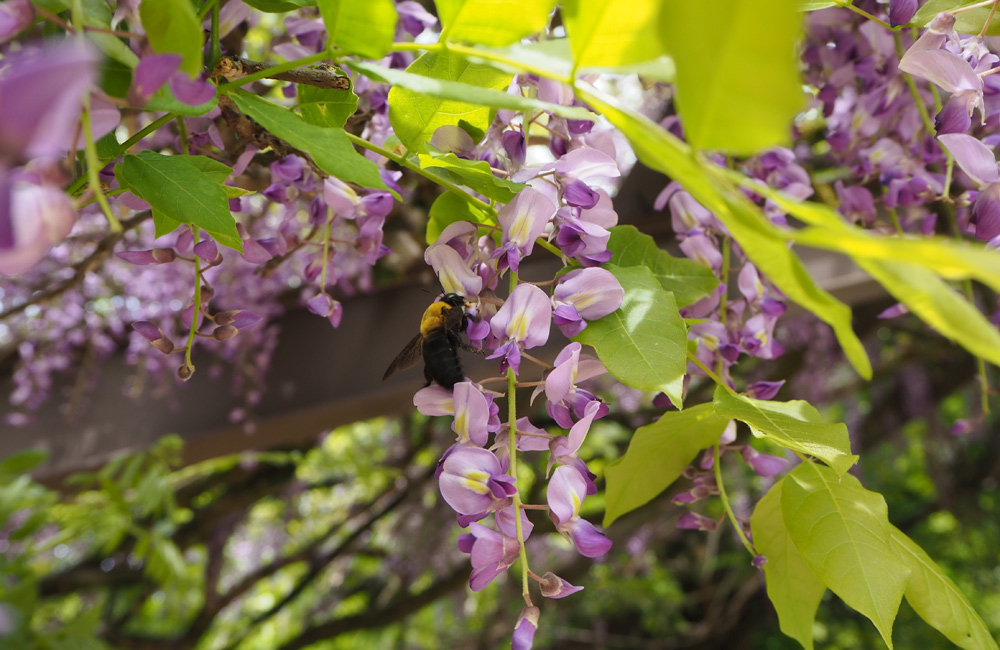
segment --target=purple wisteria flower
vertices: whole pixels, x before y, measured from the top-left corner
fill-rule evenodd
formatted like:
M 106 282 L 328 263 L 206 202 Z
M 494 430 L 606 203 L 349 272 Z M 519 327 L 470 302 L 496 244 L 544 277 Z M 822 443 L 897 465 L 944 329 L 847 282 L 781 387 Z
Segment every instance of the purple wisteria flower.
M 456 249 L 449 245 L 436 243 L 425 250 L 425 262 L 433 268 L 445 293 L 455 293 L 470 298 L 478 295 L 483 290 L 483 278 L 472 270 Z
M 564 579 L 551 572 L 548 572 L 542 576 L 540 587 L 541 592 L 544 597 L 555 599 L 563 598 L 584 589 L 584 587 L 573 585 Z
M 138 106 L 144 106 L 163 85 L 168 83 L 172 92 L 179 102 L 193 106 L 198 106 L 211 100 L 215 94 L 215 86 L 200 76 L 193 78 L 179 68 L 183 58 L 179 54 L 166 53 L 148 55 L 139 61 L 133 73 L 133 84 L 129 91 L 129 101 Z
M 447 503 L 460 515 L 479 515 L 505 508 L 510 502 L 510 497 L 517 492 L 514 479 L 505 473 L 499 459 L 492 453 L 482 448 L 471 446 L 462 446 L 455 449 L 443 462 L 439 481 L 442 495 Z
M 469 524 L 470 532 L 461 536 L 458 543 L 459 548 L 462 552 L 469 553 L 473 569 L 469 584 L 472 591 L 480 591 L 486 587 L 499 575 L 508 569 L 518 557 L 520 547 L 516 538 L 507 536 L 478 523 L 474 522 Z
M 584 417 L 587 407 L 592 403 L 600 404 L 595 419 L 599 419 L 608 413 L 608 406 L 599 401 L 594 394 L 577 386 L 578 383 L 605 373 L 606 369 L 600 361 L 581 355 L 582 345 L 574 341 L 566 346 L 556 357 L 553 370 L 546 376 L 544 387 L 546 398 L 546 411 L 562 428 L 571 428 L 574 424 L 573 417 L 580 418 Z
M 591 523 L 581 518 L 579 512 L 587 493 L 588 485 L 577 469 L 569 466 L 559 466 L 553 473 L 547 488 L 547 500 L 550 510 L 550 515 L 555 523 L 558 531 L 566 536 L 580 553 L 587 557 L 597 557 L 609 552 L 613 542 L 606 537 Z
M 535 634 L 537 630 L 540 614 L 540 610 L 536 607 L 525 607 L 520 614 L 512 638 L 511 650 L 531 650 Z
M 773 456 L 759 452 L 754 449 L 749 445 L 745 445 L 740 452 L 747 463 L 759 476 L 770 477 L 776 476 L 784 471 L 788 463 L 786 459 Z
M 586 407 L 584 417 L 572 426 L 568 435 L 554 438 L 550 444 L 550 451 L 549 470 L 556 464 L 572 467 L 578 471 L 586 483 L 586 494 L 589 496 L 597 493 L 596 476 L 588 470 L 585 462 L 576 455 L 586 436 L 593 421 L 598 417 L 607 412 L 607 405 L 597 401 L 592 401 Z
M 77 213 L 71 200 L 61 189 L 22 182 L 7 183 L 5 179 L 0 178 L 0 211 L 0 275 L 11 275 L 23 273 L 37 264 L 53 245 L 63 240 L 69 233 L 76 221 Z M 2 189 L 7 189 L 8 197 L 4 197 Z M 9 205 L 9 211 L 2 210 Z
M 0 3 L 0 43 L 10 40 L 23 30 L 31 26 L 35 17 L 35 12 L 30 0 L 8 0 Z
M 622 304 L 624 292 L 618 280 L 608 270 L 597 268 L 572 270 L 560 279 L 553 292 L 553 321 L 567 337 L 575 336 L 585 329 L 588 321 L 599 319 L 617 310 Z
M 484 395 L 469 381 L 457 383 L 454 387 L 453 401 L 454 405 L 454 414 L 453 429 L 458 436 L 459 444 L 473 444 L 483 447 L 487 442 L 490 429 L 490 403 Z
M 165 354 L 170 354 L 174 349 L 174 345 L 159 327 L 147 321 L 137 321 L 132 324 L 133 330 L 150 342 L 154 348 Z
M 708 531 L 714 530 L 720 525 L 718 521 L 697 513 L 688 512 L 681 516 L 677 523 L 677 528 L 682 529 Z
M 545 292 L 531 284 L 520 284 L 511 293 L 507 300 L 490 321 L 491 332 L 497 339 L 505 341 L 487 359 L 501 358 L 504 371 L 508 365 L 518 372 L 521 358 L 519 351 L 543 345 L 548 341 L 552 314 L 551 302 Z
M 493 256 L 497 261 L 497 269 L 502 271 L 508 268 L 516 272 L 523 257 L 531 254 L 536 239 L 543 234 L 556 211 L 556 207 L 548 197 L 533 188 L 529 187 L 524 189 L 509 203 L 498 212 L 497 219 L 502 228 L 501 247 L 494 252 Z

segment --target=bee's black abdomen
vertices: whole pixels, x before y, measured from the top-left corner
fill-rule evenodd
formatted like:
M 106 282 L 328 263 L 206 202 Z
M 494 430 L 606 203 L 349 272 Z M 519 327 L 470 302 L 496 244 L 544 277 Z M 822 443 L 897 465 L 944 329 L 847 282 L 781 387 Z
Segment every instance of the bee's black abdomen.
M 457 353 L 457 337 L 454 333 L 441 330 L 436 330 L 424 337 L 422 351 L 425 365 L 424 374 L 428 382 L 432 381 L 448 389 L 452 389 L 455 384 L 464 380 L 464 376 Z

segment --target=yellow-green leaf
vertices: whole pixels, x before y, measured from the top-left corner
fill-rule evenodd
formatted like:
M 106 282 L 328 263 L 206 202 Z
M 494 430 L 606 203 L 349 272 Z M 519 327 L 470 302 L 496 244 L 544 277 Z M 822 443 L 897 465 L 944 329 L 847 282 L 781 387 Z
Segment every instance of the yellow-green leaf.
M 660 58 L 666 53 L 660 28 L 660 15 L 667 3 L 656 0 L 619 0 L 615 2 L 604 0 L 566 0 L 563 4 L 562 17 L 573 52 L 575 67 L 598 66 L 620 66 Z
M 394 0 L 318 0 L 317 5 L 321 13 L 329 38 L 329 43 L 342 50 L 373 59 L 382 58 L 391 48 L 393 43 L 397 18 L 397 13 Z
M 538 33 L 546 27 L 557 0 L 435 0 L 442 25 L 441 41 L 460 41 L 495 46 L 503 46 L 518 42 L 523 38 Z

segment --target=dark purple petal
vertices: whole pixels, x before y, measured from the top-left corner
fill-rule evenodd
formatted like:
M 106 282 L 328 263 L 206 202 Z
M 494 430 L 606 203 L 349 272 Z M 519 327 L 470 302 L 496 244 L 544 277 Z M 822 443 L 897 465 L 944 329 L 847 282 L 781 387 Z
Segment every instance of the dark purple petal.
M 742 448 L 742 455 L 744 459 L 758 475 L 769 477 L 773 477 L 783 472 L 787 466 L 788 460 L 772 456 L 758 452 L 748 445 Z
M 677 528 L 682 529 L 710 531 L 716 529 L 718 525 L 717 521 L 699 514 L 688 512 L 683 515 L 677 522 Z
M 785 380 L 775 382 L 767 381 L 759 381 L 754 383 L 747 387 L 746 391 L 747 395 L 756 399 L 765 400 L 773 399 L 785 382 Z
M 597 193 L 588 186 L 585 182 L 578 180 L 572 180 L 565 188 L 563 194 L 563 198 L 568 205 L 588 209 L 596 206 L 600 197 Z
M 526 158 L 526 143 L 523 133 L 518 129 L 511 129 L 504 131 L 501 135 L 501 143 L 512 164 L 518 167 L 523 166 Z
M 888 16 L 891 26 L 896 27 L 909 23 L 916 12 L 918 4 L 917 0 L 889 0 Z
M 975 237 L 982 241 L 988 241 L 1000 234 L 1000 183 L 992 183 L 981 189 L 972 208 L 971 222 L 975 227 Z
M 212 239 L 205 239 L 194 246 L 194 253 L 207 263 L 213 265 L 221 262 L 221 257 L 216 242 Z
M 951 97 L 935 118 L 935 128 L 937 135 L 957 133 L 966 133 L 971 126 L 972 121 L 965 102 L 961 97 Z

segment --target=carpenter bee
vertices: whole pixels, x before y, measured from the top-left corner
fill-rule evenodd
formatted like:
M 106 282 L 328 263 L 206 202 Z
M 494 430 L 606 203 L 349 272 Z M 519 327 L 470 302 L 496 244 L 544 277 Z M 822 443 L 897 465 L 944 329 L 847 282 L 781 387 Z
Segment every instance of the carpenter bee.
M 463 296 L 449 292 L 425 310 L 421 319 L 420 333 L 411 340 L 389 366 L 383 377 L 383 381 L 390 377 L 395 371 L 411 367 L 422 354 L 424 362 L 424 375 L 429 386 L 432 382 L 450 390 L 464 378 L 457 351 L 458 347 L 468 348 L 459 335 L 467 329 L 470 316 L 465 311 L 467 304 Z

